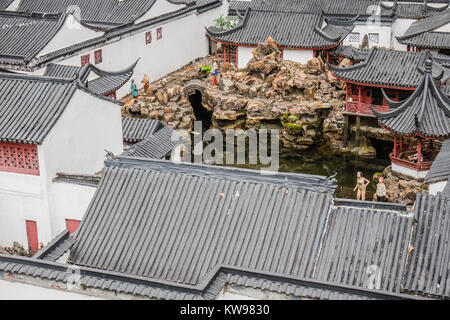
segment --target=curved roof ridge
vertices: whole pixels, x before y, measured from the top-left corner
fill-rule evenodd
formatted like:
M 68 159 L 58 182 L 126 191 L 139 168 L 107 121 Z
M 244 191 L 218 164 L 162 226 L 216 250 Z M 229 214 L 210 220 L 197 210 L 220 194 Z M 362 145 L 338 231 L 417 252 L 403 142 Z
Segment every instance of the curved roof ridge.
M 214 31 L 212 30 L 214 27 L 209 28 L 205 27 L 207 33 L 214 37 L 222 36 L 230 34 L 235 32 L 245 27 L 247 23 L 249 15 L 251 11 L 250 7 L 249 9 L 248 7 L 244 16 L 235 27 L 229 30 L 221 31 Z
M 386 112 L 380 112 L 376 110 L 371 105 L 370 107 L 382 126 L 391 131 L 407 136 L 416 135 L 420 135 L 428 137 L 446 137 L 450 136 L 450 99 L 438 86 L 432 74 L 433 62 L 431 53 L 427 51 L 424 76 L 419 86 L 410 97 L 401 102 L 397 102 L 387 99 L 390 111 Z

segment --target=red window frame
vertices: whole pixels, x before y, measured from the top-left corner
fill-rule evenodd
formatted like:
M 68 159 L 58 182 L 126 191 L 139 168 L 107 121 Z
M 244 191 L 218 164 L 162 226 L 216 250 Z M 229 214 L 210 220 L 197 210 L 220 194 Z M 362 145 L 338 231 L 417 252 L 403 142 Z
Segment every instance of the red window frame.
M 83 67 L 89 63 L 90 61 L 90 54 L 85 55 L 81 56 L 81 67 Z
M 26 220 L 26 229 L 28 242 L 28 246 L 32 253 L 36 253 L 39 249 L 37 225 L 36 221 L 28 220 Z
M 160 27 L 156 29 L 157 39 L 157 40 L 161 40 L 162 38 L 162 27 Z
M 153 32 L 149 31 L 145 33 L 145 37 L 146 45 L 151 44 L 152 40 L 152 33 Z
M 94 51 L 95 64 L 100 64 L 102 61 L 102 49 L 101 49 Z
M 40 175 L 39 165 L 38 150 L 36 145 L 31 145 L 11 143 L 0 143 L 0 171 L 18 173 L 33 175 Z
M 69 234 L 72 235 L 78 228 L 81 221 L 80 220 L 72 219 L 65 219 L 66 221 L 66 229 L 69 230 Z

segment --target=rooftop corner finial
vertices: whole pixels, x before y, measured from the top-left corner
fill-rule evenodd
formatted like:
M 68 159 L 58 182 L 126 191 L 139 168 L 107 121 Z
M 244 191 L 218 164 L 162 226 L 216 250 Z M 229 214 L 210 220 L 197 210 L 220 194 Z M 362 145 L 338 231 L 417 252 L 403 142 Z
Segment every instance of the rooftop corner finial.
M 432 62 L 431 58 L 427 58 L 425 62 L 425 73 L 427 73 L 431 74 L 432 70 L 433 60 Z

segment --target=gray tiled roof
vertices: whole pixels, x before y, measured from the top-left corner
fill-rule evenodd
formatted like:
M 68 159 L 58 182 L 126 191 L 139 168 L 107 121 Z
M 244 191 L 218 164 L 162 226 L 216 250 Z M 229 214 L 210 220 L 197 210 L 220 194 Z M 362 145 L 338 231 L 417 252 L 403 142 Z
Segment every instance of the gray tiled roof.
M 375 280 L 379 275 L 379 289 L 390 292 L 400 292 L 402 276 L 407 255 L 413 220 L 410 216 L 406 216 L 404 212 L 397 212 L 351 207 L 332 208 L 328 218 L 326 230 L 322 240 L 321 248 L 313 277 L 314 279 L 355 286 L 367 287 L 372 271 Z
M 386 95 L 385 97 L 388 103 L 390 111 L 382 113 L 375 110 L 371 107 L 379 122 L 383 127 L 388 129 L 395 133 L 405 136 L 413 136 L 418 134 L 424 137 L 445 138 L 450 137 L 450 100 L 437 85 L 435 80 L 432 75 L 432 60 L 427 58 L 425 71 L 419 86 L 410 97 L 403 101 L 391 101 Z
M 69 231 L 70 230 L 66 230 L 61 233 L 46 246 L 35 254 L 32 258 L 51 261 L 56 261 L 68 251 L 72 247 L 76 240 L 70 236 Z
M 44 77 L 39 77 L 2 73 L 0 77 L 0 141 L 11 142 L 35 144 L 40 144 L 64 111 L 72 96 L 78 87 L 74 81 Z
M 450 32 L 426 32 L 410 38 L 400 41 L 400 43 L 411 46 L 415 47 L 433 49 L 450 49 Z
M 12 63 L 30 60 L 43 49 L 46 44 L 51 40 L 61 27 L 65 19 L 65 15 L 45 15 L 20 13 L 4 11 L 0 13 L 0 40 L 0 61 L 6 63 Z
M 233 0 L 229 2 L 229 15 L 236 15 L 236 11 L 237 12 L 241 15 L 244 15 L 246 10 L 247 10 L 251 3 L 250 1 L 249 1 Z
M 0 0 L 0 10 L 4 10 L 15 0 Z
M 392 300 L 407 299 L 422 299 L 417 297 L 378 291 L 371 291 L 348 286 L 340 286 L 330 283 L 304 279 L 282 277 L 266 273 L 256 273 L 251 271 L 241 270 L 225 266 L 213 270 L 199 285 L 193 286 L 159 280 L 140 277 L 102 270 L 76 266 L 80 276 L 80 285 L 85 288 L 104 290 L 155 299 L 174 300 L 194 300 L 215 299 L 220 293 L 226 284 L 257 288 L 262 288 L 276 292 L 307 299 L 370 300 L 388 299 Z M 25 282 L 24 275 L 44 280 L 52 280 L 61 283 L 62 289 L 69 282 L 69 278 L 73 270 L 71 265 L 57 263 L 49 261 L 23 257 L 4 255 L 0 255 L 0 272 L 9 273 L 9 279 L 18 278 Z
M 81 85 L 92 92 L 101 95 L 106 95 L 119 89 L 130 79 L 134 72 L 134 69 L 137 63 L 137 60 L 134 64 L 123 70 L 115 72 L 111 72 L 105 71 L 89 63 L 83 67 L 72 66 L 53 64 L 49 64 L 46 69 L 44 76 L 63 78 L 71 79 L 75 78 L 79 79 Z M 95 79 L 88 81 L 87 80 L 93 73 L 96 77 Z
M 373 46 L 367 58 L 362 62 L 346 68 L 339 68 L 333 65 L 329 65 L 331 71 L 339 78 L 348 81 L 370 85 L 394 87 L 401 88 L 417 88 L 423 79 L 423 74 L 419 69 L 423 70 L 426 57 L 429 53 L 427 52 L 412 52 L 392 50 L 380 49 Z M 439 75 L 441 70 L 445 70 L 439 64 L 440 60 L 436 60 L 433 70 L 435 76 Z
M 180 134 L 174 130 L 164 125 L 163 127 L 148 137 L 144 140 L 132 146 L 127 150 L 123 154 L 123 156 L 140 158 L 151 159 L 162 159 L 183 142 L 184 136 Z
M 324 16 L 318 13 L 281 12 L 269 11 L 261 11 L 249 9 L 244 17 L 235 28 L 224 32 L 216 32 L 213 26 L 208 29 L 208 33 L 216 40 L 226 42 L 244 45 L 255 45 L 266 41 L 269 36 L 273 38 L 279 46 L 301 48 L 321 48 L 334 47 L 353 29 L 353 25 L 332 25 L 330 20 L 326 27 L 322 29 L 322 24 L 324 20 Z
M 362 49 L 356 48 L 350 45 L 340 45 L 340 46 L 336 48 L 336 53 L 346 58 L 352 59 L 355 61 L 363 61 L 369 56 L 370 50 L 368 49 Z
M 46 69 L 43 75 L 49 77 L 64 78 L 69 79 L 73 79 L 78 77 L 80 73 L 82 67 L 78 66 L 65 65 L 50 63 L 52 64 L 47 65 Z
M 450 298 L 450 199 L 439 196 L 429 196 L 424 192 L 417 196 L 417 200 L 415 206 L 415 218 L 417 221 L 416 231 L 412 239 L 412 251 L 408 259 L 407 270 L 404 281 L 404 289 L 412 293 L 417 294 L 429 295 L 435 297 Z
M 187 6 L 173 12 L 144 21 L 136 25 L 131 23 L 120 26 L 109 30 L 104 35 L 78 43 L 72 45 L 38 57 L 35 56 L 40 50 L 35 50 L 28 54 L 31 58 L 26 59 L 22 57 L 3 55 L 0 49 L 0 63 L 9 67 L 13 66 L 16 68 L 31 70 L 49 62 L 59 57 L 71 55 L 78 51 L 100 45 L 108 41 L 124 36 L 132 32 L 153 26 L 159 25 L 163 22 L 183 16 L 188 13 L 195 11 L 201 13 L 216 7 L 222 5 L 222 0 L 207 0 L 199 2 L 192 2 Z M 11 37 L 15 38 L 25 38 L 21 32 L 16 30 Z M 29 31 L 26 36 L 31 36 L 39 39 L 39 32 L 33 30 L 34 35 L 30 35 Z M 15 46 L 14 41 L 12 41 L 11 46 Z M 46 14 L 46 17 L 50 16 Z
M 102 29 L 107 29 L 119 25 L 125 24 L 134 21 L 146 13 L 154 4 L 156 0 L 126 0 L 122 1 L 116 0 L 97 0 L 95 1 L 89 0 L 22 0 L 17 11 L 41 12 L 46 13 L 65 13 L 70 6 L 76 6 L 80 8 L 81 17 L 82 21 L 86 23 Z
M 437 29 L 450 23 L 450 8 L 421 20 L 415 21 L 402 36 L 397 36 L 398 41 L 403 44 L 415 46 L 423 48 L 450 48 L 450 33 L 442 32 L 436 32 Z
M 139 142 L 153 135 L 157 131 L 161 129 L 164 125 L 158 120 L 133 118 L 123 117 L 122 120 L 122 124 L 123 138 L 125 142 L 134 143 Z
M 323 229 L 334 186 L 333 182 L 323 177 L 293 174 L 262 175 L 257 171 L 187 164 L 175 164 L 159 160 L 146 161 L 120 157 L 113 161 L 107 161 L 102 180 L 77 234 L 77 242 L 71 252 L 71 261 L 75 264 L 175 282 L 195 285 L 216 267 L 226 265 L 289 276 L 306 277 L 311 273 L 318 242 Z
M 450 173 L 450 139 L 446 139 L 443 144 L 441 150 L 439 154 L 435 160 L 426 177 L 425 182 L 430 183 L 441 181 L 448 180 Z

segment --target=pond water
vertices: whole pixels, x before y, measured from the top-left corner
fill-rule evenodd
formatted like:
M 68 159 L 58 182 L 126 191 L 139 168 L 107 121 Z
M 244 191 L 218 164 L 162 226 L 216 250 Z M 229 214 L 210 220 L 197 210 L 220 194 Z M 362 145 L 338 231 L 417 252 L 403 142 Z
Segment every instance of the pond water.
M 366 200 L 371 200 L 376 190 L 376 182 L 373 181 L 374 174 L 381 172 L 391 163 L 388 156 L 390 148 L 388 145 L 377 148 L 377 158 L 368 160 L 346 155 L 339 155 L 327 149 L 321 149 L 317 148 L 304 151 L 300 151 L 287 153 L 283 152 L 280 158 L 280 172 L 288 172 L 329 176 L 337 174 L 336 178 L 338 186 L 335 193 L 335 197 L 352 199 L 356 198 L 356 194 L 353 190 L 356 184 L 356 172 L 361 171 L 364 177 L 371 181 L 367 188 Z M 236 167 L 255 169 L 260 169 L 259 165 L 236 165 Z

